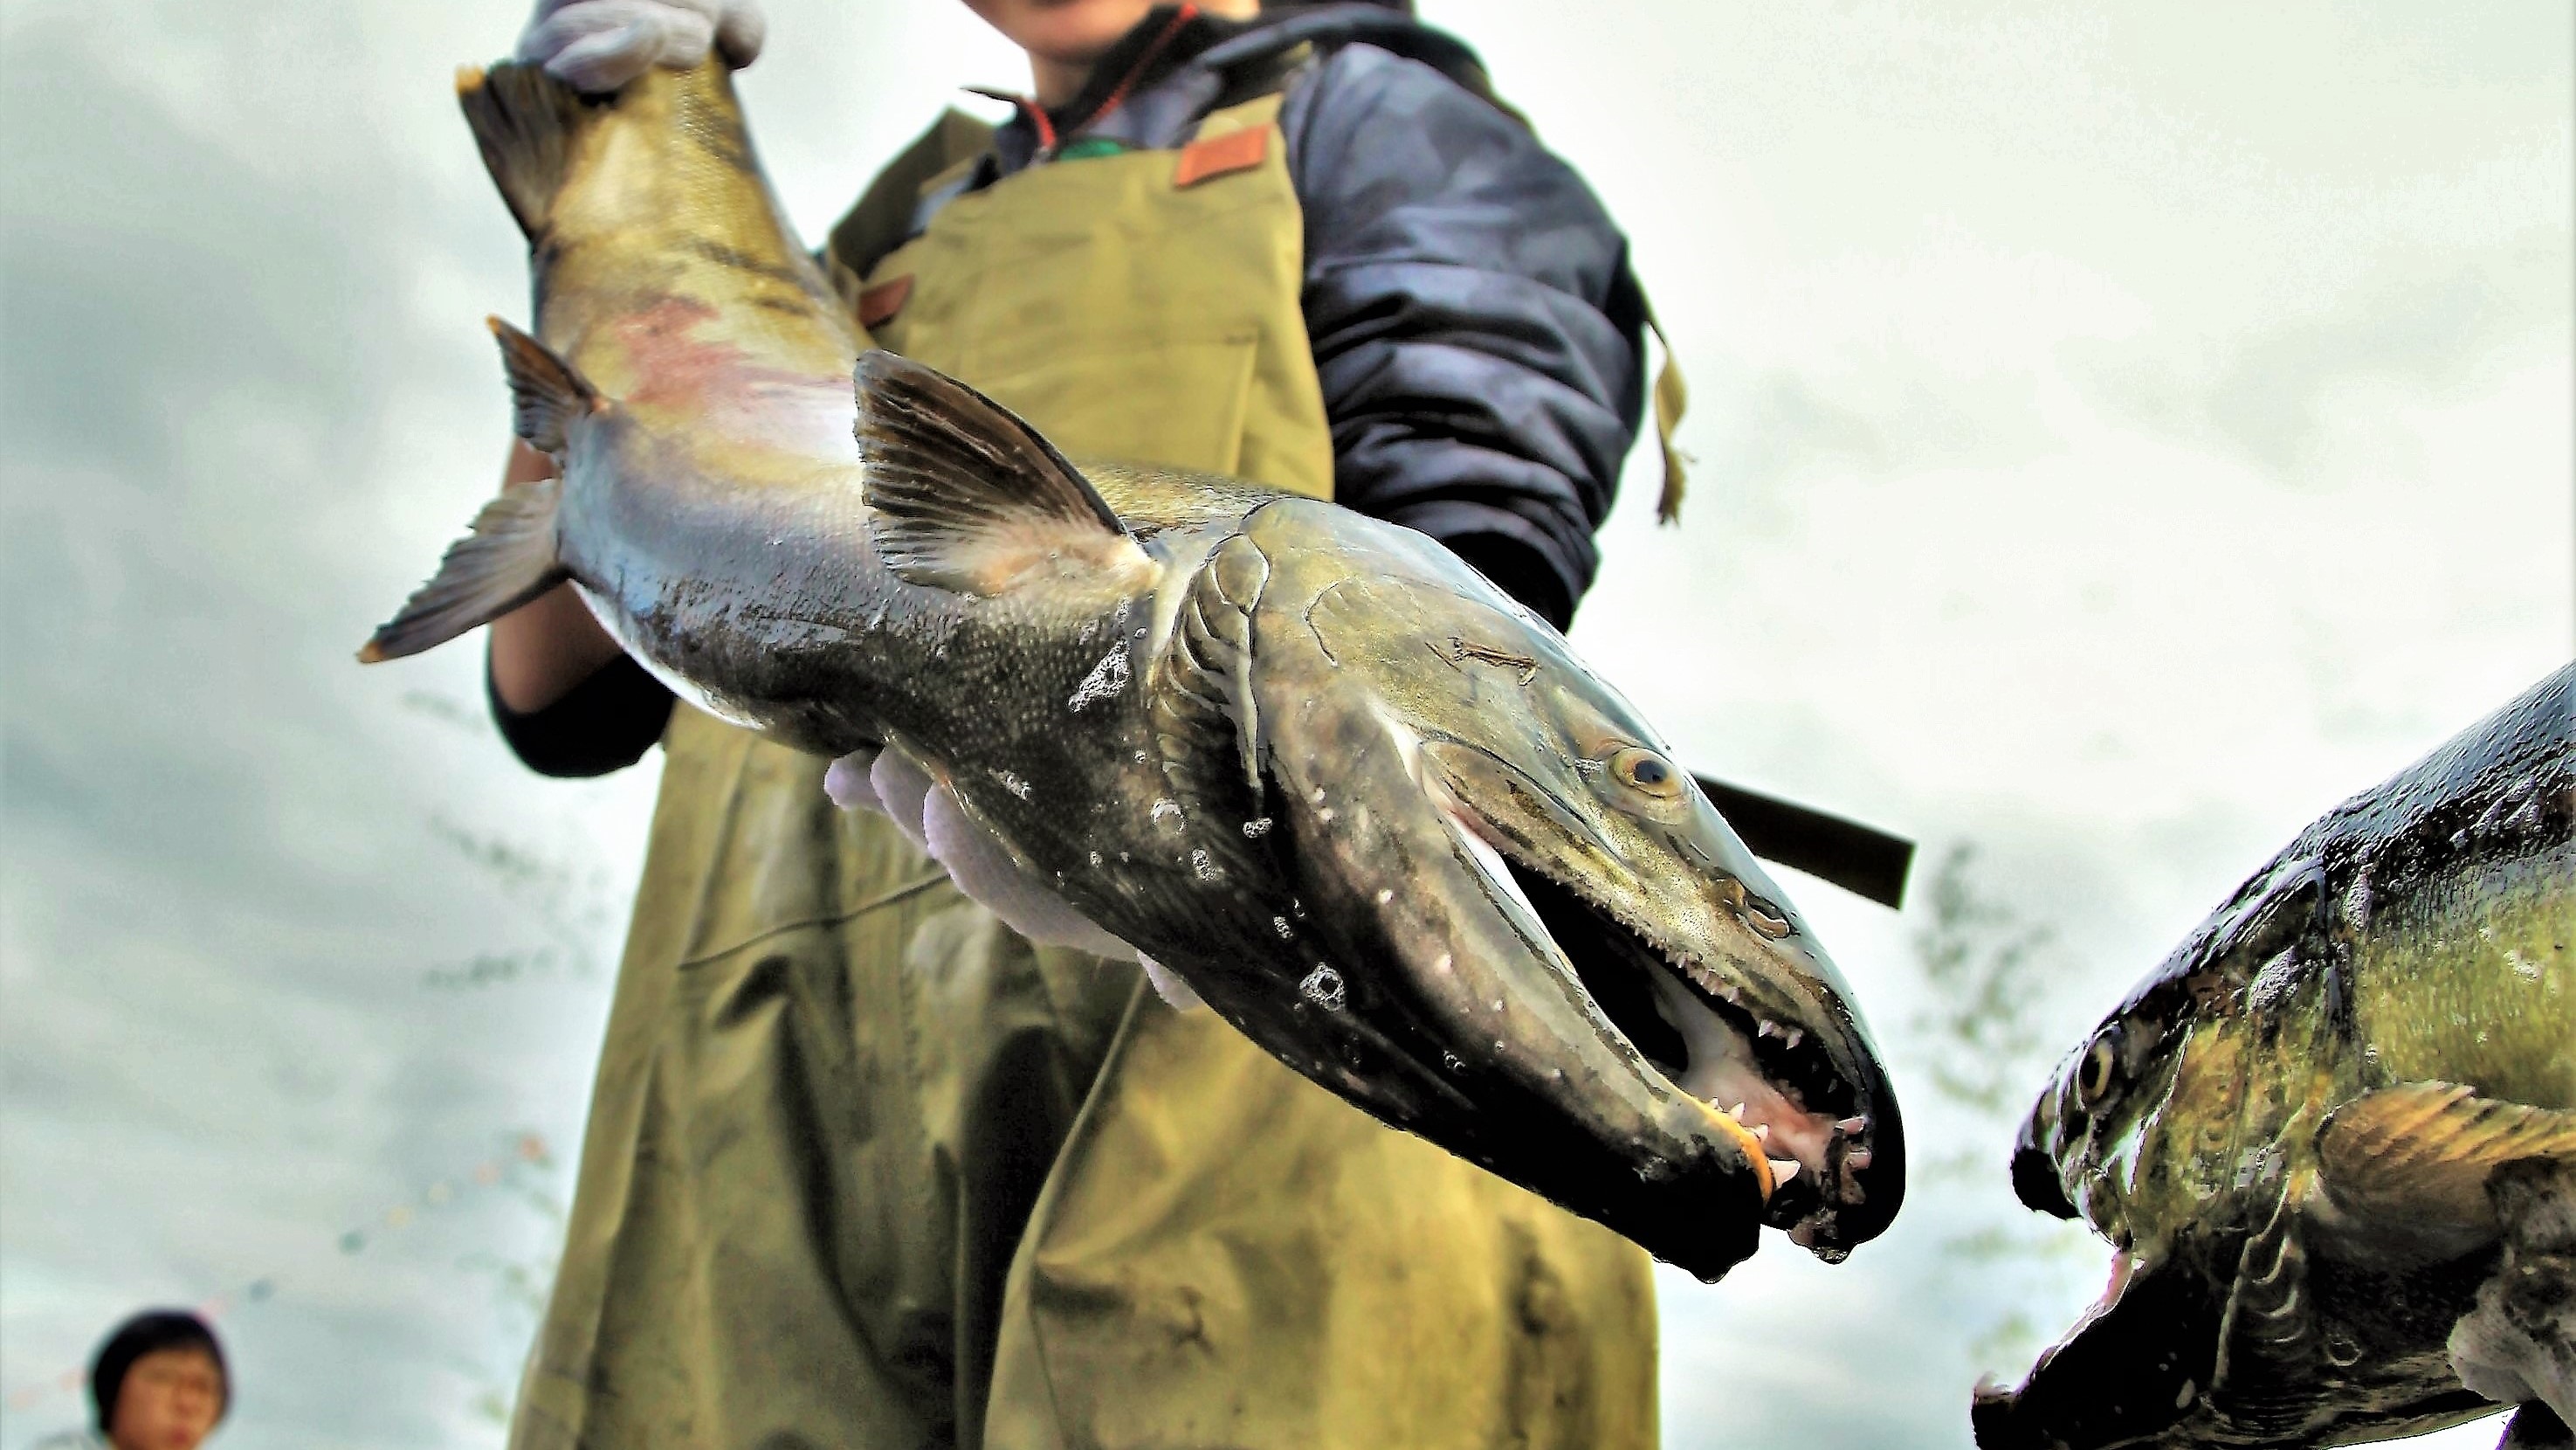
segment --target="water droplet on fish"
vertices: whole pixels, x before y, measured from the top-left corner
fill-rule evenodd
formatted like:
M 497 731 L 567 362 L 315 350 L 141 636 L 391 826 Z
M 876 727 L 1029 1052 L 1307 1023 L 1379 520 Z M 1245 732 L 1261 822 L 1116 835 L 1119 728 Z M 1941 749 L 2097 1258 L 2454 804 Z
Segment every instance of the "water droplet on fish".
M 1032 786 L 1014 773 L 1006 769 L 990 771 L 993 778 L 1014 796 L 1023 801 L 1029 800 L 1033 792 Z
M 1244 822 L 1241 827 L 1242 833 L 1248 838 L 1259 838 L 1268 832 L 1274 824 L 1273 819 L 1267 816 Z
M 1290 939 L 1293 935 L 1293 930 L 1285 917 L 1273 916 L 1271 922 L 1276 932 L 1283 940 Z
M 1452 971 L 1453 965 L 1453 959 L 1450 953 L 1443 953 L 1433 962 L 1433 970 L 1438 973 L 1446 974 Z
M 1300 992 L 1305 998 L 1328 1011 L 1342 1011 L 1346 997 L 1346 985 L 1340 973 L 1328 965 L 1319 963 L 1299 984 Z
M 1330 824 L 1335 818 L 1335 812 L 1330 808 L 1323 808 L 1318 813 L 1318 820 L 1324 824 Z
M 1498 1038 L 1493 1044 L 1494 1051 L 1499 1054 L 1507 1051 L 1506 1043 Z
M 2182 1382 L 2176 1396 L 2175 1406 L 2178 1410 L 2186 1409 L 2197 1399 L 2197 1388 L 2194 1381 L 2187 1379 Z
M 1134 752 L 1133 759 L 1134 763 L 1141 765 L 1146 764 L 1148 760 L 1148 754 L 1142 750 Z
M 1077 686 L 1068 700 L 1069 709 L 1078 713 L 1090 704 L 1113 697 L 1123 691 L 1130 679 L 1130 667 L 1126 650 L 1118 647 L 1105 654 Z
M 1214 881 L 1222 879 L 1223 873 L 1213 862 L 1210 852 L 1203 847 L 1192 850 L 1190 858 L 1194 874 L 1202 881 Z
M 1446 1069 L 1453 1072 L 1460 1070 L 1464 1065 L 1464 1061 L 1454 1053 L 1444 1049 L 1442 1053 L 1443 1064 Z
M 1176 801 L 1169 798 L 1162 798 L 1154 802 L 1149 812 L 1149 818 L 1158 822 L 1168 817 L 1177 818 L 1181 815 L 1181 808 Z
M 1381 889 L 1376 895 L 1376 903 L 1382 906 L 1391 902 L 1393 895 L 1392 889 Z
M 1102 854 L 1096 850 L 1088 852 L 1088 860 L 1090 865 L 1095 868 L 1100 867 L 1103 863 Z

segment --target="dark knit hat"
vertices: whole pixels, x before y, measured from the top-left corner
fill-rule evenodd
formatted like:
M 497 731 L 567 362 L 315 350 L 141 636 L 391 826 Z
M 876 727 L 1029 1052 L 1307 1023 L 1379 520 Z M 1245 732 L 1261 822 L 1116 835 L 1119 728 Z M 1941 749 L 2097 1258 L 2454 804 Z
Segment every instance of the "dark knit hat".
M 219 1344 L 209 1326 L 195 1314 L 181 1310 L 149 1310 L 135 1315 L 117 1327 L 97 1352 L 91 1366 L 90 1383 L 97 1428 L 103 1435 L 107 1430 L 126 1376 L 136 1361 L 149 1354 L 169 1349 L 196 1349 L 206 1354 L 214 1363 L 223 1386 L 222 1401 L 217 1410 L 218 1423 L 230 1407 L 230 1376 Z

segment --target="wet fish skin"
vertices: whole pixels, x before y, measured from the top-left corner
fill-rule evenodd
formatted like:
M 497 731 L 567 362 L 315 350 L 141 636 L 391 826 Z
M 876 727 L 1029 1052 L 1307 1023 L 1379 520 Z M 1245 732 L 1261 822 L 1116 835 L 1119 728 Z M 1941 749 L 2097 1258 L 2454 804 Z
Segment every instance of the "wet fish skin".
M 1072 909 L 1091 944 L 1157 960 L 1275 1057 L 1347 1099 L 1712 1279 L 1752 1252 L 1766 1220 L 1829 1259 L 1882 1231 L 1903 1196 L 1900 1114 L 1844 983 L 1791 906 L 1646 726 L 1548 627 L 1418 533 L 1231 480 L 1105 463 L 1078 469 L 987 398 L 915 364 L 872 352 L 792 237 L 757 167 L 724 71 L 658 72 L 601 104 L 510 66 L 468 76 L 459 90 L 497 181 L 531 239 L 539 342 L 501 329 L 524 436 L 557 456 L 562 479 L 499 499 L 431 585 L 370 643 L 370 658 L 425 649 L 566 578 L 620 643 L 689 700 L 801 750 L 878 761 L 928 791 L 911 823 L 981 843 L 945 856 L 965 886 L 968 855 Z
M 2497 1409 L 2462 1385 L 2446 1343 L 2496 1262 L 2503 1231 L 2484 1187 L 2500 1164 L 2531 1159 L 2576 1164 L 2576 665 L 2568 666 L 2382 786 L 2354 797 L 2307 829 L 2188 938 L 2071 1056 L 2023 1126 L 2011 1177 L 2029 1207 L 2089 1223 L 2116 1247 L 2114 1289 L 2012 1392 L 1980 1391 L 1974 1418 L 1983 1447 L 2292 1446 L 2425 1432 Z

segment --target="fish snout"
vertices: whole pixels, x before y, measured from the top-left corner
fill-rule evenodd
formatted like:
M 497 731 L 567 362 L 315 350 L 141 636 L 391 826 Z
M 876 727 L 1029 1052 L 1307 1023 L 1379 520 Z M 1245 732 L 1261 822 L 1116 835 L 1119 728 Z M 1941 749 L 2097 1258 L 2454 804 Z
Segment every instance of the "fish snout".
M 1691 1100 L 1723 1122 L 1767 1179 L 1762 1221 L 1829 1262 L 1885 1230 L 1903 1199 L 1906 1155 L 1894 1096 L 1832 965 L 1789 905 L 1713 815 L 1695 840 L 1687 824 L 1632 831 L 1605 811 L 1596 830 L 1540 778 L 1459 743 L 1433 741 L 1419 748 L 1459 844 L 1529 936 L 1581 990 L 1603 1033 L 1619 1042 L 1663 1090 Z
M 2034 1211 L 2069 1220 L 2078 1219 L 2079 1211 L 2066 1192 L 2053 1159 L 2037 1147 L 2026 1143 L 2015 1147 L 2010 1166 L 2010 1177 L 2016 1195 L 2023 1204 Z

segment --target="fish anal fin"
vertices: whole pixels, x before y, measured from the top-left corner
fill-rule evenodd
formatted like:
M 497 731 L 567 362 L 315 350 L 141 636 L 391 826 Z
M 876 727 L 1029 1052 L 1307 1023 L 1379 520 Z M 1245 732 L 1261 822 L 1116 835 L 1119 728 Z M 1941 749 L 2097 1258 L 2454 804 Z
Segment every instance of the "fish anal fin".
M 1153 563 L 1106 502 L 1068 461 L 1033 428 L 980 392 L 923 365 L 880 350 L 862 355 L 856 367 L 857 419 L 855 427 L 870 534 L 880 556 L 897 575 L 916 585 L 991 596 L 1035 575 L 1092 583 L 1121 592 L 1140 591 L 1150 580 Z
M 487 504 L 472 524 L 470 533 L 449 548 L 436 575 L 418 590 L 392 619 L 378 629 L 358 654 L 361 662 L 369 663 L 416 654 L 443 643 L 523 605 L 568 577 L 558 552 L 557 527 L 561 480 L 550 478 L 513 487 Z
M 2576 1112 L 2523 1105 L 2481 1097 L 2468 1086 L 2426 1080 L 2371 1092 L 2336 1109 L 2318 1131 L 2320 1182 L 2338 1212 L 2356 1221 L 2491 1234 L 2498 1228 L 2486 1185 L 2492 1172 L 2505 1163 L 2534 1158 L 2576 1162 Z
M 500 346 L 514 405 L 514 429 L 520 438 L 539 451 L 559 457 L 566 449 L 568 429 L 577 421 L 610 406 L 597 390 L 568 363 L 532 337 L 495 315 L 486 320 Z

